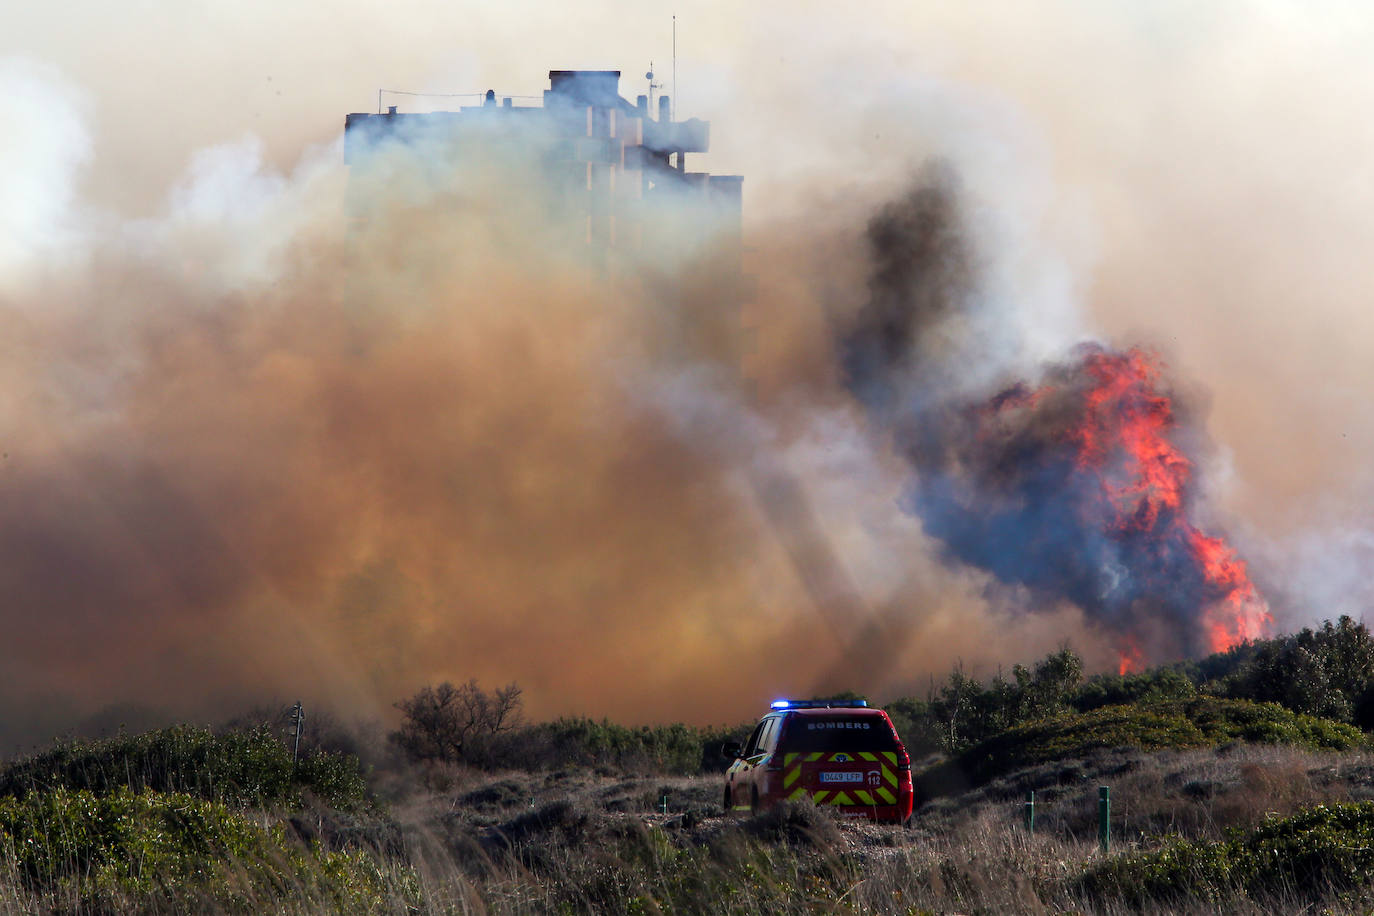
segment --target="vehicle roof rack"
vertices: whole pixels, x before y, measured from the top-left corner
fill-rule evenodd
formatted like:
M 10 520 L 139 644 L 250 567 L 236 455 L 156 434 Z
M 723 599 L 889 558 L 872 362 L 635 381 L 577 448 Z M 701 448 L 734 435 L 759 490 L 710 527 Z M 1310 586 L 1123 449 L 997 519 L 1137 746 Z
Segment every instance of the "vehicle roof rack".
M 824 699 L 802 700 L 779 699 L 770 704 L 773 710 L 795 709 L 830 708 L 865 708 L 869 705 L 865 699 Z

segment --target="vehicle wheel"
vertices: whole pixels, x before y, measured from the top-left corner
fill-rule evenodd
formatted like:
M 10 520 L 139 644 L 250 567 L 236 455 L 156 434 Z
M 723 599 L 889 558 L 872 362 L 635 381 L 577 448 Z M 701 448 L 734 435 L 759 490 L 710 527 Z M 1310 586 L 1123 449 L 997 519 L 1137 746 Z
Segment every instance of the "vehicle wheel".
M 732 802 L 730 789 L 728 785 L 727 785 L 724 791 L 723 804 L 723 811 L 726 816 L 730 815 L 732 812 Z
M 758 815 L 762 810 L 761 802 L 757 788 L 756 787 L 751 790 L 751 802 L 750 807 L 752 815 Z

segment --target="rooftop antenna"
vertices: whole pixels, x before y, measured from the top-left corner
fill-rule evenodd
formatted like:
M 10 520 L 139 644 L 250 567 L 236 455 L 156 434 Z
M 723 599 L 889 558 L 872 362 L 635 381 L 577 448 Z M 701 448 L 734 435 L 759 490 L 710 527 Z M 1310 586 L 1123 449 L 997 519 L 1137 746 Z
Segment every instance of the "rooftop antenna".
M 676 121 L 676 107 L 678 92 L 676 82 L 676 17 L 674 13 L 672 17 L 672 48 L 673 52 L 672 67 L 672 93 L 670 115 L 671 120 Z
M 650 69 L 646 72 L 645 77 L 649 82 L 649 102 L 650 110 L 653 110 L 654 96 L 654 90 L 662 88 L 662 84 L 655 82 L 655 74 L 653 70 L 653 63 L 651 59 L 649 67 Z

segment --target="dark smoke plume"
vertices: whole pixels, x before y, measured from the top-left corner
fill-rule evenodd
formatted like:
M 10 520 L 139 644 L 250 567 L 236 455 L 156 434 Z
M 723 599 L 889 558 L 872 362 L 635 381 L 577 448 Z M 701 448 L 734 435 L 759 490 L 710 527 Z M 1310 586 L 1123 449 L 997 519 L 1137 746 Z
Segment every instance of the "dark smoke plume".
M 869 222 L 867 237 L 872 263 L 868 285 L 869 295 L 852 331 L 841 344 L 842 361 L 848 386 L 871 409 L 885 416 L 900 408 L 899 399 L 922 381 L 922 371 L 932 369 L 941 361 L 940 345 L 950 343 L 947 333 L 964 310 L 974 284 L 974 263 L 971 248 L 966 242 L 960 216 L 956 176 L 945 167 L 934 167 L 902 198 L 888 204 Z
M 997 391 L 961 391 L 957 377 L 974 350 L 965 319 L 978 305 L 973 253 L 963 223 L 957 186 L 946 173 L 938 172 L 872 219 L 867 234 L 872 260 L 868 297 L 841 349 L 846 381 L 853 393 L 887 426 L 915 473 L 904 503 L 940 543 L 946 559 L 985 570 L 999 583 L 1020 589 L 1016 602 L 1043 609 L 1069 601 L 1119 640 L 1123 671 L 1149 658 L 1202 654 L 1260 634 L 1269 615 L 1238 560 L 1221 540 L 1203 535 L 1190 521 L 1197 494 L 1192 462 L 1181 443 L 1194 436 L 1149 353 L 1083 344 L 1063 360 L 1045 366 L 1037 383 L 1014 382 Z

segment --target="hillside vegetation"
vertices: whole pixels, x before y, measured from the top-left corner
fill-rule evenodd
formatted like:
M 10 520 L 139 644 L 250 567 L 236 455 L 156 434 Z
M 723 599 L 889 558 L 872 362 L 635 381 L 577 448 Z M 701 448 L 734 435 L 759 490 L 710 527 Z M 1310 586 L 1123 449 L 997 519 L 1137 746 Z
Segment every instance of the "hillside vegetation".
M 1290 745 L 1311 750 L 1350 750 L 1364 744 L 1364 734 L 1353 726 L 1291 712 L 1276 704 L 1202 697 L 1185 700 L 1157 700 L 1101 707 L 1085 713 L 1063 713 L 1011 728 L 915 775 L 919 798 L 929 798 L 981 785 L 1013 771 L 1053 761 L 1083 758 L 1098 750 L 1129 748 L 1149 751 L 1166 749 L 1213 748 L 1237 742 Z
M 1365 750 L 1374 648 L 1363 625 L 1346 620 L 1191 663 L 1124 677 L 1084 677 L 1078 657 L 1068 648 L 984 683 L 957 669 L 925 695 L 886 704 L 914 755 L 932 757 L 917 769 L 918 809 L 905 828 L 846 822 L 808 804 L 789 804 L 750 819 L 721 816 L 718 747 L 750 727 L 628 726 L 588 718 L 526 723 L 515 684 L 489 692 L 475 682 L 431 686 L 398 703 L 402 724 L 386 741 L 322 731 L 296 762 L 278 729 L 241 719 L 234 729 L 179 727 L 95 740 L 65 739 L 30 757 L 0 765 L 0 912 L 471 913 L 1118 912 L 1141 909 L 1183 912 L 1368 911 L 1374 908 L 1374 761 Z M 1096 847 L 1096 786 L 1113 786 L 1110 856 Z M 1036 832 L 1025 831 L 1020 800 L 1030 788 L 1038 794 Z
M 1068 647 L 1030 666 L 1015 665 L 1009 678 L 1000 672 L 983 684 L 958 666 L 942 684 L 932 685 L 925 697 L 900 697 L 886 705 L 914 758 L 932 752 L 956 754 L 1016 726 L 1043 719 L 1105 707 L 1187 700 L 1200 697 L 1271 703 L 1298 714 L 1368 729 L 1374 728 L 1374 639 L 1365 625 L 1342 616 L 1337 622 L 1264 641 L 1244 644 L 1230 651 L 1137 674 L 1084 677 L 1080 660 Z
M 338 809 L 355 809 L 365 804 L 365 782 L 358 758 L 336 753 L 310 753 L 294 764 L 290 750 L 266 727 L 217 734 L 205 728 L 175 727 L 134 736 L 124 735 L 102 740 L 59 741 L 46 751 L 11 764 L 0 771 L 0 796 L 22 797 L 55 789 L 86 790 L 100 796 L 125 787 L 139 794 L 147 791 L 180 793 L 241 808 L 251 806 L 300 805 L 304 792 Z
M 1256 900 L 1291 895 L 1295 889 L 1310 888 L 1345 897 L 1367 890 L 1374 882 L 1374 802 L 1359 803 L 1319 805 L 1287 818 L 1269 817 L 1255 829 L 1233 830 L 1223 843 L 1176 840 L 1157 850 L 1119 857 L 1088 871 L 1078 883 L 1096 901 L 1123 900 L 1135 905 L 1213 901 L 1219 903 L 1242 895 Z

